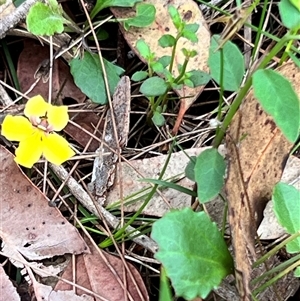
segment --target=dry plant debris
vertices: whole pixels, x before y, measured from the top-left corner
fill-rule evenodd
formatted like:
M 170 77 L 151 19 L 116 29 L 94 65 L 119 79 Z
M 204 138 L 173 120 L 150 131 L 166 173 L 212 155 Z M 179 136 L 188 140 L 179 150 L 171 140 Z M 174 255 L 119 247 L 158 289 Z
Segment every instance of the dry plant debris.
M 269 115 L 265 113 L 251 91 L 233 119 L 226 137 L 229 163 L 229 172 L 226 183 L 226 189 L 229 205 L 229 219 L 233 241 L 236 263 L 236 270 L 239 275 L 239 290 L 243 301 L 250 300 L 251 264 L 256 260 L 256 252 L 254 248 L 254 242 L 256 235 L 256 230 L 262 219 L 263 210 L 267 202 L 271 197 L 273 187 L 280 179 L 292 145 L 283 135 Z M 298 95 L 300 95 L 299 78 L 299 68 L 292 63 L 287 63 L 278 70 L 292 82 Z
M 44 195 L 13 161 L 13 155 L 0 145 L 0 186 L 3 191 L 0 198 L 0 235 L 3 242 L 2 254 L 9 258 L 17 266 L 26 268 L 37 300 L 49 301 L 72 300 L 150 300 L 144 281 L 136 267 L 115 256 L 101 250 L 87 239 L 83 240 L 75 226 L 71 225 L 58 209 L 48 206 L 49 199 L 55 189 L 49 188 Z M 88 210 L 102 222 L 115 230 L 122 224 L 123 212 L 120 219 L 101 206 L 113 204 L 117 200 L 130 200 L 131 195 L 150 186 L 138 180 L 145 178 L 156 178 L 161 171 L 167 156 L 148 157 L 152 150 L 168 149 L 171 140 L 167 128 L 160 128 L 151 148 L 142 149 L 149 131 L 136 130 L 140 123 L 131 125 L 134 130 L 130 134 L 134 141 L 125 151 L 125 155 L 136 156 L 144 155 L 146 159 L 121 162 L 124 158 L 121 153 L 127 144 L 131 95 L 130 79 L 123 76 L 115 93 L 112 106 L 104 114 L 86 102 L 86 97 L 74 84 L 67 65 L 60 59 L 54 59 L 52 95 L 61 104 L 64 98 L 71 98 L 78 104 L 70 115 L 73 121 L 63 132 L 71 137 L 79 158 L 69 173 L 72 162 L 66 167 L 50 165 L 51 170 L 63 183 L 59 190 L 65 188 Z M 254 245 L 257 227 L 263 218 L 263 209 L 270 198 L 273 186 L 280 179 L 292 145 L 283 136 L 271 118 L 263 110 L 250 92 L 234 118 L 226 137 L 227 155 L 229 165 L 226 192 L 229 202 L 229 218 L 235 258 L 236 278 L 240 295 L 225 280 L 212 297 L 230 300 L 250 301 L 250 281 L 265 269 L 253 272 L 251 265 L 258 255 Z M 48 48 L 37 45 L 30 40 L 25 40 L 24 49 L 19 56 L 17 74 L 23 92 L 36 85 L 28 95 L 42 94 L 47 99 L 48 93 L 48 69 L 43 72 L 43 63 L 48 60 Z M 183 62 L 182 47 L 197 50 L 198 55 L 188 63 L 196 69 L 208 71 L 209 48 L 211 35 L 198 4 L 193 1 L 167 1 L 178 8 L 185 21 L 199 24 L 198 43 L 193 44 L 185 40 L 179 43 L 176 54 L 176 64 Z M 155 22 L 148 28 L 131 28 L 128 32 L 121 28 L 122 33 L 128 44 L 137 55 L 136 42 L 142 37 L 158 58 L 171 53 L 169 48 L 158 47 L 157 39 L 165 33 L 177 35 L 168 13 L 166 2 L 159 0 L 146 0 L 155 6 L 157 13 Z M 147 215 L 162 216 L 172 208 L 182 208 L 191 206 L 191 197 L 167 188 L 156 193 L 142 213 Z M 55 288 L 39 283 L 31 271 L 41 276 L 52 274 L 56 267 L 46 267 L 38 261 L 67 253 L 76 254 L 66 269 Z M 181 152 L 172 155 L 163 179 L 175 177 L 181 180 L 175 183 L 192 190 L 195 184 L 181 175 L 189 159 L 186 155 Z M 198 126 L 191 116 L 187 116 L 187 121 L 183 128 L 187 132 L 178 137 L 179 144 L 193 140 L 193 147 L 185 151 L 190 155 L 198 155 L 205 148 L 193 148 L 202 144 L 211 133 L 210 129 L 200 138 L 192 132 L 203 125 L 203 120 Z M 9 10 L 0 6 L 0 15 L 3 25 L 0 29 L 0 37 L 4 36 L 9 28 L 13 27 L 24 17 L 35 0 L 27 0 L 17 9 Z M 175 91 L 181 99 L 179 111 L 173 133 L 177 133 L 185 112 L 198 98 L 205 87 L 185 88 Z M 157 244 L 145 234 L 131 239 L 141 246 L 127 248 L 139 252 L 143 246 L 144 259 L 155 262 L 149 254 L 157 251 Z M 294 64 L 288 63 L 279 69 L 293 84 L 299 96 L 300 71 Z M 203 206 L 221 228 L 222 224 L 223 201 L 219 199 Z M 6 289 L 1 291 L 3 300 L 20 300 L 1 266 L 0 280 Z M 285 298 L 300 285 L 289 274 L 277 287 Z M 111 8 L 117 19 L 133 15 L 133 9 Z M 286 178 L 287 183 L 299 177 L 299 159 L 294 159 L 293 177 Z M 0 98 L 4 105 L 13 104 L 0 84 Z M 69 42 L 69 36 L 65 34 L 63 38 L 53 37 L 57 48 Z M 134 212 L 139 210 L 142 200 L 136 204 L 123 207 L 124 212 Z M 74 44 L 72 49 L 62 55 L 68 63 L 73 57 Z M 34 174 L 41 187 L 41 173 L 37 164 Z M 130 225 L 125 231 L 135 235 L 142 234 Z M 274 300 L 275 293 L 262 295 L 262 300 Z M 20 114 L 22 106 L 10 107 L 4 115 L 13 107 L 14 114 Z M 200 117 L 206 122 L 212 113 Z M 54 196 L 62 199 L 64 193 L 60 192 Z M 265 232 L 264 239 L 270 239 L 271 235 Z M 271 264 L 277 264 L 280 260 L 275 259 Z M 12 144 L 5 142 L 11 150 Z M 35 84 L 37 74 L 40 80 Z M 269 221 L 270 217 L 266 215 L 265 220 Z M 74 220 L 79 222 L 75 213 Z M 179 71 L 174 67 L 174 74 Z M 48 39 L 47 44 L 53 43 Z

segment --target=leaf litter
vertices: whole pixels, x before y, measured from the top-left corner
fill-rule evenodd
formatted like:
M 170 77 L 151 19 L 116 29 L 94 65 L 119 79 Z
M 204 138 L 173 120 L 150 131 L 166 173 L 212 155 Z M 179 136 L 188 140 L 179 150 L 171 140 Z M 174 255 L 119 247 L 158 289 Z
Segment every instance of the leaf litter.
M 97 286 L 99 283 L 105 284 L 105 280 L 103 282 L 101 282 L 102 280 L 100 280 L 97 278 L 99 274 L 107 269 L 107 267 L 103 267 L 103 269 L 100 273 L 92 274 L 93 273 L 92 268 L 88 268 L 84 270 L 83 268 L 77 268 L 76 271 L 83 274 L 85 276 L 87 275 L 93 278 L 91 278 L 93 283 L 94 282 L 95 286 Z M 237 151 L 235 146 L 232 137 L 238 136 L 239 133 L 235 133 L 234 129 L 235 125 L 233 124 L 232 129 L 230 130 L 229 134 L 231 137 L 227 138 L 229 146 L 231 144 L 230 149 L 231 154 Z M 195 101 L 197 97 L 187 98 L 182 100 L 181 105 L 182 105 L 183 109 L 180 110 L 180 115 L 183 115 L 185 111 L 191 105 L 193 101 Z M 44 256 L 48 256 L 48 254 L 46 255 L 43 253 L 42 255 L 37 252 L 33 247 L 33 251 L 30 252 L 28 254 L 25 251 L 29 252 L 26 250 L 25 251 L 22 249 L 22 244 L 21 243 L 19 247 L 18 246 L 13 245 L 13 250 L 14 248 L 17 249 L 17 251 L 21 253 L 21 251 L 23 251 L 23 253 L 26 253 L 26 258 L 28 254 L 30 254 L 31 256 L 33 256 L 32 258 L 34 258 L 35 255 L 37 257 L 41 256 L 41 258 Z M 126 176 L 128 175 L 125 173 L 125 177 L 123 178 L 118 175 L 118 182 L 111 188 L 113 190 L 108 193 L 108 199 L 109 199 L 111 193 L 112 196 L 116 191 L 118 191 L 118 194 L 120 190 L 118 182 L 126 183 Z M 79 264 L 85 264 L 85 261 L 82 260 L 83 257 L 88 258 L 90 257 L 92 262 L 92 267 L 99 265 L 99 261 L 96 260 L 100 260 L 92 258 L 94 254 L 91 255 L 81 255 L 77 256 Z M 47 207 L 47 199 L 44 197 L 42 200 L 44 204 L 43 206 L 38 206 L 38 208 L 35 203 L 33 207 L 36 208 L 38 213 L 35 213 L 34 216 L 39 216 L 40 212 L 45 211 L 45 213 L 49 212 Z M 153 168 L 153 163 L 155 166 L 156 164 L 161 164 L 161 163 L 157 163 L 157 158 L 152 158 L 146 161 L 143 161 L 144 166 L 141 169 L 150 169 Z M 95 123 L 97 121 L 97 116 L 94 115 L 90 117 L 92 119 L 92 126 L 91 123 L 88 120 L 83 122 L 83 126 L 84 124 L 88 124 L 90 127 L 86 128 L 86 131 L 92 132 L 92 129 L 94 129 Z M 73 137 L 80 145 L 84 146 L 86 144 L 86 140 L 82 139 L 80 134 L 78 135 L 79 131 L 75 129 L 73 130 L 77 136 L 74 135 Z M 274 172 L 274 175 L 276 174 L 276 179 L 280 178 L 280 173 L 281 173 L 283 168 L 281 168 L 281 165 L 278 165 L 276 162 L 271 163 L 274 165 L 275 168 L 274 169 L 278 170 L 278 173 L 276 174 L 276 172 L 273 169 L 272 172 Z M 253 161 L 253 158 L 251 156 L 248 162 L 248 158 L 247 158 L 247 162 L 245 161 L 245 155 L 244 154 L 239 154 L 238 160 L 239 160 L 245 163 L 246 166 L 248 164 Z M 198 7 L 194 9 L 193 6 L 189 6 L 194 4 L 192 4 L 192 2 L 189 2 L 187 1 L 185 2 L 188 8 L 187 8 L 188 12 L 190 8 L 192 7 L 193 9 L 191 9 L 192 12 L 197 12 L 198 11 Z M 269 126 L 269 130 L 272 131 L 274 126 L 271 121 L 265 122 L 265 126 Z M 92 287 L 90 285 L 89 279 L 85 279 L 85 281 L 83 281 L 85 287 L 92 289 Z M 41 225 L 39 224 L 40 220 L 34 220 L 34 223 L 37 223 L 36 229 L 34 229 L 36 232 L 33 231 L 35 235 L 37 231 L 40 230 L 39 226 Z M 138 160 L 136 162 L 134 160 L 132 164 L 136 164 L 136 168 L 134 169 L 139 170 L 139 168 L 141 164 L 141 161 Z M 254 188 L 255 186 L 259 182 L 260 179 L 258 175 L 258 179 L 253 180 L 253 183 L 250 184 L 253 185 Z M 261 113 L 261 110 L 256 106 L 256 110 L 254 110 L 258 115 L 264 115 Z M 79 124 L 80 123 L 80 119 L 82 119 L 83 115 L 80 116 L 80 114 L 78 115 L 79 116 L 77 120 L 75 119 L 75 122 Z M 235 171 L 237 172 L 235 175 L 236 177 L 241 171 L 240 168 L 236 167 Z M 59 300 L 58 297 L 53 297 L 53 299 L 48 299 L 48 297 L 45 298 L 45 295 L 42 296 L 45 298 L 45 300 Z M 29 214 L 25 212 L 31 212 L 32 209 L 22 211 L 22 218 L 24 214 Z M 183 160 L 183 158 L 186 158 L 186 155 L 180 156 L 177 159 L 179 161 Z M 32 242 L 33 241 L 25 240 L 21 242 L 25 242 L 29 241 L 29 248 L 31 247 L 31 245 L 34 245 Z M 260 213 L 260 219 L 262 218 L 262 213 L 260 207 L 259 209 L 257 209 L 257 213 Z M 181 96 L 186 97 L 187 92 L 185 91 L 182 92 L 181 94 L 178 92 Z M 276 157 L 277 155 L 281 155 L 281 152 L 275 152 L 275 154 L 272 156 L 272 158 Z M 113 265 L 118 266 L 118 269 L 120 269 L 120 271 L 122 266 L 119 265 L 118 261 Z M 246 226 L 242 225 L 243 227 L 247 227 L 247 222 L 249 222 L 249 220 L 247 216 L 245 218 L 247 219 L 245 221 Z M 299 78 L 298 71 L 292 75 L 295 76 L 295 78 Z M 204 35 L 206 40 L 209 37 L 209 32 L 207 31 L 207 33 Z M 254 171 L 257 172 L 258 174 L 260 170 L 257 168 L 255 164 Z M 135 275 L 138 278 L 142 288 L 143 286 L 138 274 Z M 62 216 L 59 214 L 57 216 L 54 214 L 58 218 L 59 221 L 61 221 Z M 159 215 L 163 214 L 168 208 L 159 212 Z M 263 153 L 262 157 L 266 158 L 269 155 L 265 153 Z M 35 284 L 37 289 L 39 287 L 42 290 L 42 286 L 39 286 L 38 283 Z M 155 52 L 160 50 L 157 50 L 157 45 L 154 45 L 155 47 L 153 49 Z M 207 62 L 207 58 L 199 61 L 206 63 Z M 22 204 L 20 204 L 20 202 L 16 202 L 17 206 L 21 206 L 22 209 Z M 94 140 L 94 148 L 95 148 L 98 142 Z M 269 193 L 267 193 L 265 195 L 266 196 L 266 201 L 267 201 L 269 195 Z M 202 90 L 199 93 L 197 91 L 195 92 L 194 90 L 193 93 L 196 93 L 198 97 L 199 93 L 201 93 Z M 137 37 L 134 37 L 132 42 L 136 41 Z M 250 120 L 252 120 L 252 116 L 249 116 L 249 114 L 247 113 L 247 116 L 249 116 Z M 257 116 L 254 116 L 255 118 L 253 119 L 256 125 L 256 118 Z M 7 239 L 8 242 L 12 239 L 10 236 Z M 230 184 L 229 187 L 227 186 L 227 190 L 231 190 Z M 71 231 L 78 233 L 74 230 L 75 228 L 73 227 Z M 250 250 L 246 248 L 243 249 L 246 252 Z M 247 136 L 252 136 L 248 133 L 248 128 L 247 129 Z M 205 57 L 205 51 L 206 47 L 203 52 L 203 55 Z M 283 154 L 286 153 L 286 150 L 282 151 Z M 255 196 L 250 195 L 251 198 L 255 198 Z M 115 14 L 117 14 L 117 11 L 115 9 L 114 12 Z M 123 14 L 121 16 L 124 16 L 124 14 L 122 9 L 122 13 L 119 14 Z M 153 40 L 156 41 L 157 40 L 152 37 L 152 42 Z M 160 6 L 160 2 L 155 5 Z M 132 186 L 134 186 L 134 181 L 132 181 Z M 119 194 L 119 198 L 124 197 Z M 34 235 L 29 237 L 32 239 L 34 237 Z M 246 241 L 248 241 L 248 238 L 246 234 Z M 89 271 L 91 271 L 92 276 L 90 276 Z M 163 159 L 164 161 L 165 158 L 159 158 L 159 160 Z M 250 100 L 250 103 L 253 102 L 253 99 Z M 21 174 L 22 177 L 25 177 L 24 174 Z M 149 177 L 152 177 L 153 174 L 150 174 Z M 93 248 L 90 247 L 93 254 Z M 242 263 L 240 262 L 240 259 L 237 260 L 239 261 L 238 264 Z M 111 275 L 107 277 L 110 277 L 109 279 L 111 279 L 112 276 Z M 125 191 L 124 195 L 127 194 L 127 191 Z M 114 198 L 116 201 L 117 197 L 111 197 Z M 241 240 L 237 239 L 238 242 L 241 242 Z M 194 15 L 198 17 L 198 13 L 196 13 L 196 15 Z M 72 136 L 71 131 L 68 132 Z M 145 211 L 145 213 L 149 214 L 149 212 Z M 235 227 L 235 225 L 233 221 L 233 227 Z M 65 299 L 62 300 L 68 300 L 66 296 Z M 265 120 L 270 120 L 266 117 Z M 255 130 L 256 127 L 253 127 L 253 130 Z M 129 194 L 132 193 L 132 191 L 129 191 Z M 247 108 L 247 104 L 245 104 L 245 107 Z M 59 210 L 54 209 L 55 212 Z M 50 231 L 46 232 L 48 235 Z M 242 243 L 242 247 L 244 246 L 244 243 Z M 124 32 L 124 35 L 126 35 L 126 32 Z M 244 110 L 248 112 L 244 107 Z M 256 133 L 260 137 L 260 133 L 258 134 Z M 273 140 L 272 143 L 276 143 Z M 37 236 L 39 236 L 40 233 L 39 232 Z M 268 167 L 268 164 L 270 163 L 266 163 Z M 252 167 L 250 166 L 250 171 Z M 175 173 L 177 174 L 177 169 Z M 90 139 L 88 137 L 89 135 L 86 138 Z M 263 166 L 264 169 L 266 166 Z M 258 169 L 258 172 L 255 170 Z M 20 173 L 20 170 L 17 171 Z M 25 219 L 25 222 L 28 221 Z M 71 253 L 70 250 L 67 250 Z M 50 256 L 53 256 L 53 254 L 50 255 Z M 42 295 L 39 295 L 40 298 Z M 206 67 L 204 66 L 204 70 Z M 84 131 L 81 132 L 86 133 Z M 264 141 L 262 137 L 262 141 Z M 47 219 L 47 223 L 48 223 L 48 219 Z M 36 259 L 32 259 L 32 260 L 36 260 Z M 122 290 L 120 289 L 120 293 Z M 200 68 L 202 71 L 203 69 Z M 238 132 L 239 128 L 237 129 Z M 80 290 L 76 291 L 79 292 Z M 178 121 L 180 118 L 178 118 Z M 234 167 L 231 167 L 233 169 Z M 28 181 L 27 178 L 25 178 Z M 238 179 L 235 178 L 238 181 Z M 188 184 L 191 185 L 191 183 Z M 188 187 L 191 188 L 191 186 Z M 14 193 L 17 193 L 14 191 Z M 17 240 L 17 243 L 19 240 Z M 25 246 L 28 247 L 28 245 Z M 71 288 L 71 286 L 68 287 Z M 49 288 L 46 289 L 49 290 Z M 182 5 L 184 7 L 184 5 Z M 205 28 L 205 26 L 203 26 Z M 45 97 L 47 97 L 47 95 Z M 261 145 L 259 147 L 261 147 Z M 249 166 L 247 168 L 249 168 Z M 158 169 L 160 171 L 160 169 Z M 33 253 L 33 255 L 31 253 Z M 97 255 L 95 257 L 97 257 Z M 68 268 L 70 270 L 70 268 Z M 115 280 L 115 278 L 113 278 Z

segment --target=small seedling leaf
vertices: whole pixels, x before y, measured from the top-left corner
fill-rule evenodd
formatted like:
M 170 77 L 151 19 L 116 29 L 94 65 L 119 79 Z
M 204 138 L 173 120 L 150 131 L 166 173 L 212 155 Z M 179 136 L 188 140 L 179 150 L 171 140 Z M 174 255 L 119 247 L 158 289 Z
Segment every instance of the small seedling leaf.
M 106 93 L 105 84 L 104 82 L 102 68 L 97 54 L 92 54 L 89 52 L 85 52 L 82 59 L 78 58 L 74 58 L 70 63 L 70 68 L 72 76 L 73 75 L 75 83 L 81 90 L 84 93 L 94 102 L 100 104 L 106 104 L 108 100 Z M 120 79 L 120 75 L 125 71 L 123 69 L 113 64 L 106 60 L 104 60 L 104 64 L 109 82 L 109 89 L 112 96 L 118 83 Z
M 143 3 L 136 5 L 136 16 L 125 21 L 124 22 L 124 26 L 125 30 L 130 30 L 128 29 L 132 26 L 137 27 L 145 27 L 151 25 L 155 18 L 156 11 L 155 7 L 151 4 Z
M 231 272 L 233 265 L 232 258 L 228 250 L 224 240 L 217 227 L 204 212 L 195 212 L 188 208 L 183 209 L 170 212 L 153 224 L 151 237 L 158 243 L 159 249 L 155 256 L 163 265 L 169 278 L 170 278 L 177 296 L 181 296 L 188 300 L 192 300 L 198 296 L 202 298 L 206 298 L 210 291 L 218 286 L 223 278 Z
M 158 73 L 162 73 L 164 72 L 164 68 L 162 64 L 163 63 L 158 62 L 155 62 L 151 63 L 151 68 L 152 68 L 154 72 Z
M 174 46 L 176 41 L 174 37 L 173 36 L 169 34 L 166 34 L 162 36 L 158 41 L 159 45 L 164 48 L 169 47 L 170 47 Z
M 60 7 L 56 6 L 49 6 L 43 3 L 38 2 L 31 7 L 27 16 L 26 21 L 28 31 L 29 31 L 35 35 L 46 36 L 51 36 L 57 33 L 62 33 L 64 29 L 64 24 L 69 22 L 62 16 L 60 11 Z
M 170 65 L 171 60 L 171 56 L 167 55 L 160 57 L 158 61 L 159 62 L 162 64 L 165 69 L 168 65 Z
M 264 110 L 273 117 L 276 124 L 281 130 L 288 140 L 295 142 L 299 134 L 300 120 L 300 103 L 298 97 L 289 81 L 277 72 L 269 69 L 265 70 L 257 70 L 253 76 L 253 82 L 254 94 L 259 101 Z
M 195 32 L 193 32 L 189 30 L 184 29 L 182 32 L 182 36 L 194 43 L 198 42 L 198 38 Z
M 235 44 L 228 40 L 223 47 L 223 63 L 224 61 L 223 70 L 223 86 L 224 90 L 231 91 L 237 91 L 240 87 L 241 82 L 245 71 L 244 58 L 241 52 Z M 214 35 L 211 40 L 211 43 L 209 53 L 209 59 L 208 61 L 212 78 L 220 85 L 221 71 L 221 50 L 217 50 L 219 46 L 218 40 L 219 40 L 220 35 Z
M 279 10 L 282 22 L 283 22 L 284 26 L 285 26 L 290 29 L 294 28 L 298 28 L 300 25 L 300 13 L 296 6 L 289 0 L 281 0 L 279 4 Z M 295 1 L 298 5 L 299 8 L 299 0 L 291 0 Z
M 177 9 L 172 5 L 170 5 L 168 9 L 168 11 L 173 23 L 177 30 L 178 29 L 179 29 L 182 24 L 182 21 L 179 13 Z
M 135 72 L 132 76 L 131 79 L 136 82 L 141 81 L 147 78 L 148 76 L 148 72 L 144 71 L 139 71 Z
M 159 96 L 164 94 L 167 90 L 168 86 L 165 81 L 161 78 L 156 76 L 149 78 L 144 81 L 140 88 L 140 92 L 149 97 L 154 96 Z
M 289 234 L 293 234 L 300 231 L 300 191 L 294 187 L 284 183 L 280 182 L 275 186 L 272 197 L 272 200 L 274 204 L 274 211 L 277 218 L 280 224 L 286 229 Z M 287 251 L 290 253 L 296 253 L 300 252 L 300 237 L 299 237 L 287 244 Z
M 153 115 L 152 120 L 155 125 L 159 127 L 163 126 L 165 124 L 165 120 L 164 116 L 160 113 L 161 112 L 155 111 Z
M 187 73 L 188 77 L 193 83 L 195 87 L 203 85 L 205 85 L 209 82 L 211 78 L 209 74 L 205 72 L 198 70 L 192 70 Z
M 198 189 L 198 197 L 200 202 L 203 203 L 207 202 L 211 200 L 218 195 L 222 188 L 224 183 L 224 178 L 226 166 L 224 159 L 215 148 L 214 148 L 203 151 L 197 158 L 195 169 L 195 177 Z
M 138 51 L 143 58 L 147 59 L 151 56 L 151 52 L 149 47 L 147 43 L 142 39 L 141 39 L 136 42 L 136 47 Z

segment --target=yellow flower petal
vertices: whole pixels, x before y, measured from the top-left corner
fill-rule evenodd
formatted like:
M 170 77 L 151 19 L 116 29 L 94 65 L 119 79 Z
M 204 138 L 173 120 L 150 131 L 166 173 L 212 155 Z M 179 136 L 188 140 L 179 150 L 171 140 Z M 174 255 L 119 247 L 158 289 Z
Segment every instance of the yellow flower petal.
M 67 106 L 57 106 L 49 105 L 48 111 L 47 114 L 48 123 L 52 126 L 54 131 L 61 131 L 67 124 L 69 120 L 68 111 L 68 110 Z
M 25 116 L 29 118 L 33 116 L 37 117 L 41 117 L 45 116 L 47 111 L 48 111 L 50 105 L 45 101 L 41 95 L 38 95 L 33 97 L 28 100 L 25 106 L 24 112 Z
M 32 134 L 34 130 L 34 129 L 32 125 L 27 118 L 26 118 L 22 116 L 15 116 L 7 115 L 4 120 L 2 124 L 2 128 L 1 133 L 3 136 L 9 140 L 14 141 L 21 141 Z
M 39 160 L 42 154 L 43 148 L 42 139 L 43 135 L 45 135 L 41 130 L 37 129 L 35 129 L 33 133 L 24 140 L 21 141 L 18 148 L 16 150 L 15 155 L 16 153 L 15 161 L 19 164 L 25 167 L 30 168 Z
M 51 134 L 46 135 L 44 139 L 43 140 L 43 154 L 44 156 L 48 161 L 57 165 L 59 165 L 71 158 L 71 157 L 75 155 L 75 153 L 70 147 L 68 142 L 64 138 L 59 135 L 55 133 L 51 133 Z

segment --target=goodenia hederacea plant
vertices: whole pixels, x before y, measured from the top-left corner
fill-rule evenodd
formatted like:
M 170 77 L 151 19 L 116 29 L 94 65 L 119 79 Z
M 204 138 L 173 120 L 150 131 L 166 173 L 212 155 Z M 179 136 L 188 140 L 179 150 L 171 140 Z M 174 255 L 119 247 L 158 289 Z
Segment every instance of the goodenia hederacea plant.
M 171 211 L 153 224 L 151 237 L 158 243 L 159 248 L 155 256 L 163 265 L 167 275 L 170 279 L 177 296 L 181 296 L 188 300 L 192 300 L 198 296 L 205 299 L 212 289 L 217 288 L 224 277 L 233 271 L 233 262 L 224 240 L 217 227 L 204 212 L 195 212 L 188 208 L 181 210 Z
M 63 16 L 63 10 L 60 4 L 58 4 L 56 0 L 48 0 L 48 5 L 40 2 L 35 3 L 30 9 L 27 16 L 26 21 L 28 31 L 36 35 L 40 35 L 41 36 L 45 35 L 50 36 L 54 35 L 56 33 L 62 33 L 64 29 L 64 24 L 70 24 L 72 23 Z
M 25 116 L 17 116 L 7 115 L 2 124 L 1 134 L 10 141 L 19 141 L 19 145 L 16 151 L 15 161 L 19 164 L 25 167 L 30 168 L 39 160 L 42 155 L 50 162 L 59 165 L 72 157 L 75 153 L 70 147 L 68 142 L 61 136 L 54 132 L 57 131 L 61 131 L 67 124 L 69 119 L 67 106 L 54 106 L 48 103 L 39 94 L 27 101 L 24 111 Z

